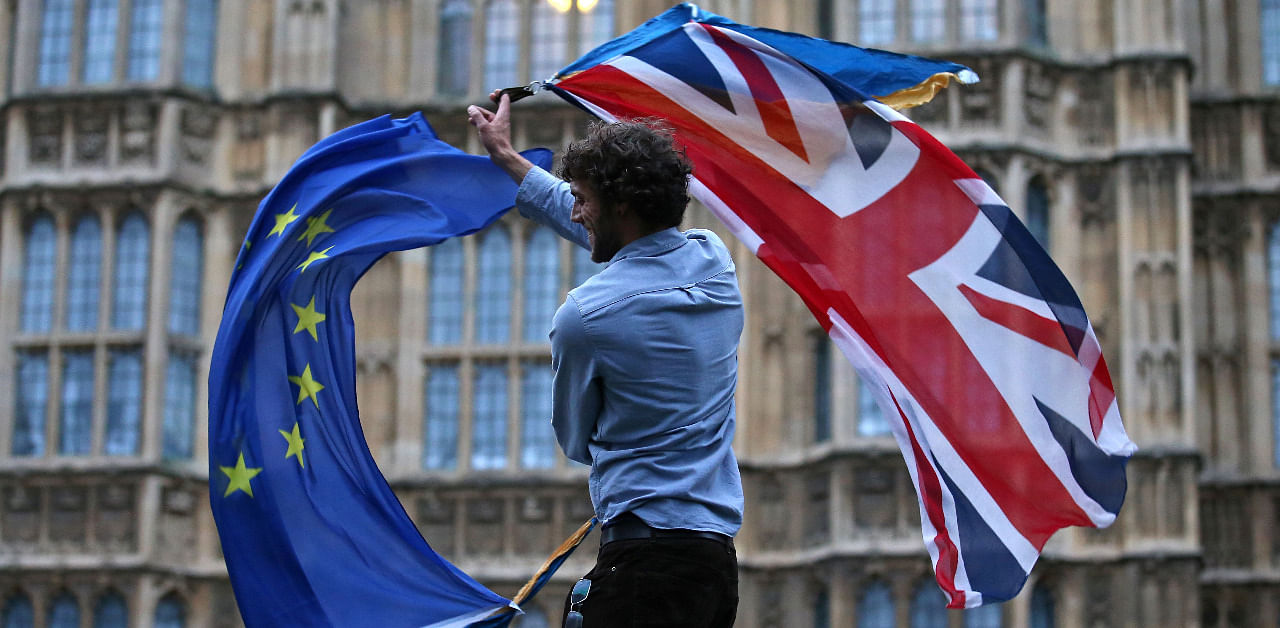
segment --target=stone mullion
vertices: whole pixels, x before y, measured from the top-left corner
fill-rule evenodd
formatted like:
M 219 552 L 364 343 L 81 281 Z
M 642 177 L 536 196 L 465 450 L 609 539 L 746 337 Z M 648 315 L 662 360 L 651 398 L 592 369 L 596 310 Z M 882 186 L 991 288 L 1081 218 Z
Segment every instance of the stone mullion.
M 163 448 L 163 404 L 166 382 L 168 338 L 167 325 L 170 296 L 168 288 L 170 282 L 173 232 L 176 221 L 176 200 L 169 194 L 161 194 L 149 212 L 151 220 L 151 244 L 149 294 L 143 351 L 144 357 L 143 427 L 140 454 L 145 459 L 154 461 L 161 459 Z
M 426 368 L 422 359 L 423 348 L 427 343 L 427 313 L 429 289 L 429 249 L 423 248 L 400 253 L 400 312 L 397 331 L 399 342 L 395 348 L 393 384 L 395 388 L 393 407 L 395 434 L 391 451 L 384 458 L 392 471 L 407 474 L 422 467 L 421 460 L 425 435 L 424 422 Z
M 1272 410 L 1276 401 L 1271 390 L 1270 363 L 1276 342 L 1270 337 L 1270 291 L 1268 280 L 1267 244 L 1269 228 L 1268 219 L 1275 215 L 1264 211 L 1260 205 L 1254 205 L 1245 217 L 1248 226 L 1242 248 L 1241 291 L 1245 301 L 1243 305 L 1242 355 L 1244 378 L 1241 388 L 1242 399 L 1239 406 L 1248 427 L 1248 463 L 1245 469 L 1248 474 L 1264 473 L 1275 468 L 1275 437 Z
M 458 414 L 457 471 L 470 471 L 474 411 L 475 337 L 476 285 L 478 279 L 477 258 L 478 254 L 476 237 L 463 238 L 464 279 L 463 322 L 461 348 L 462 354 L 458 364 Z M 460 538 L 459 548 L 464 547 Z
M 20 205 L 11 199 L 4 199 L 0 204 L 0 337 L 13 338 L 17 332 L 21 298 L 22 264 L 24 249 L 22 211 Z M 0 351 L 0 425 L 14 425 L 16 421 L 12 414 L 15 406 L 14 387 L 11 383 L 16 381 L 16 354 L 13 350 Z M 0 429 L 0 460 L 9 457 L 12 451 L 11 440 L 13 429 Z

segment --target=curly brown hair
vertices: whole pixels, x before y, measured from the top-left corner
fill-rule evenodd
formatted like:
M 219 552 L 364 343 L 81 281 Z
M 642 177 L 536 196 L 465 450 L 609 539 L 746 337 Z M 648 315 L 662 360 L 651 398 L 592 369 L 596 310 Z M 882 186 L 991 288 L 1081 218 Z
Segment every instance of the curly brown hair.
M 595 191 L 603 205 L 611 207 L 624 202 L 653 228 L 678 227 L 688 203 L 688 179 L 693 169 L 683 148 L 676 143 L 672 129 L 658 119 L 636 119 L 611 123 L 594 122 L 589 126 L 586 137 L 572 143 L 564 154 L 559 176 L 567 181 L 579 180 L 586 183 Z

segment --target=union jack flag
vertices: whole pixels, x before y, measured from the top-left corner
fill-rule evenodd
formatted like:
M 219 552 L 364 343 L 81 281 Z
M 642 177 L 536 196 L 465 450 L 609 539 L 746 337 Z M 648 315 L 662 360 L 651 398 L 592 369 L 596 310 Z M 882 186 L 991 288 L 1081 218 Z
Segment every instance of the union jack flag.
M 921 102 L 950 77 L 972 75 L 964 66 L 870 50 L 738 24 L 685 3 L 585 56 L 550 81 L 551 90 L 603 119 L 660 117 L 672 124 L 695 166 L 690 191 L 798 294 L 872 389 L 889 416 L 919 498 L 923 536 L 939 583 L 952 608 L 970 608 L 1016 596 L 1051 533 L 1068 525 L 1104 527 L 1114 521 L 1126 493 L 1125 462 L 1136 449 L 1123 429 L 1110 376 L 1086 312 L 1062 272 L 991 187 L 942 144 L 879 99 Z

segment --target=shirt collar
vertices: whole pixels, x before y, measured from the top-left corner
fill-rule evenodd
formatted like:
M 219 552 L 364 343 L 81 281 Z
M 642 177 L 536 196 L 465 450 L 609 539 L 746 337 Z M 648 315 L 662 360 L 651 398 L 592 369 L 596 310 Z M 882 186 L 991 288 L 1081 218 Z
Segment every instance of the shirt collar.
M 610 264 L 631 257 L 649 257 L 656 256 L 674 249 L 688 242 L 687 238 L 675 227 L 670 227 L 638 238 L 621 248 L 609 262 Z

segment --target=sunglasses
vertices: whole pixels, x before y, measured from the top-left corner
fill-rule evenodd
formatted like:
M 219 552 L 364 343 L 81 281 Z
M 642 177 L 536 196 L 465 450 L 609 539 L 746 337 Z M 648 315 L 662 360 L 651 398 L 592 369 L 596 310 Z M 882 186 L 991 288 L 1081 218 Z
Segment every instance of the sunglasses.
M 570 603 L 570 610 L 566 617 L 564 625 L 565 628 L 582 628 L 583 622 L 583 615 L 579 612 L 578 608 L 587 597 L 590 590 L 591 580 L 583 578 L 576 583 L 571 590 L 569 599 Z

